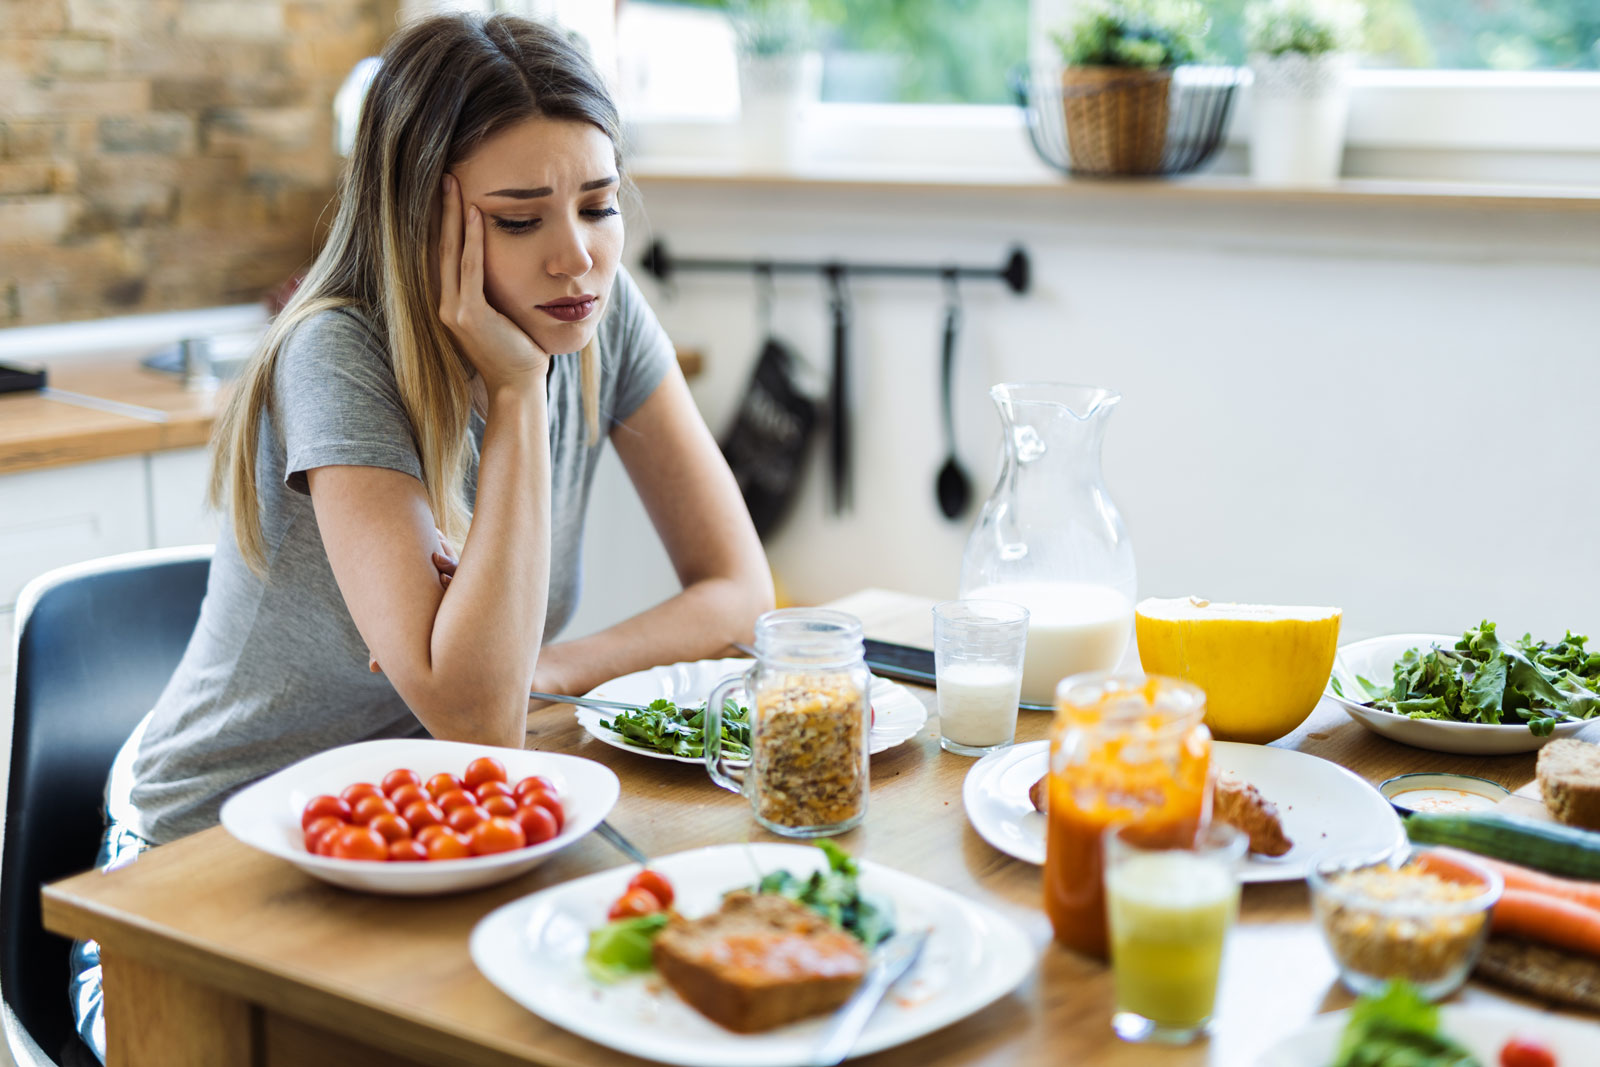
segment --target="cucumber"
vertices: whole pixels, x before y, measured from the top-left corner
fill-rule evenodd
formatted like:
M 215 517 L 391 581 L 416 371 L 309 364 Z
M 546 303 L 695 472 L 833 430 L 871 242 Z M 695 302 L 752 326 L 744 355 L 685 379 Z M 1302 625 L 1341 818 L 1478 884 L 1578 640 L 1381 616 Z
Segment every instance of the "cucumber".
M 1483 812 L 1454 814 L 1434 813 L 1414 813 L 1405 819 L 1405 828 L 1410 841 L 1417 844 L 1446 845 L 1568 877 L 1600 881 L 1600 833 L 1507 814 Z

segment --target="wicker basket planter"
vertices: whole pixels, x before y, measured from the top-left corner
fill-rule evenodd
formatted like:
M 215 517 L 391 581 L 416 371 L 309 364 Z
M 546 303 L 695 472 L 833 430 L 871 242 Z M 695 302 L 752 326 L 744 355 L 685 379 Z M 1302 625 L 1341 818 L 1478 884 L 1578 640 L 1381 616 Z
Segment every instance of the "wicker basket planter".
M 1172 68 L 1145 70 L 1117 67 L 1066 67 L 1061 72 L 1064 119 L 1073 172 L 1112 175 L 1139 175 L 1161 173 L 1168 126 Z

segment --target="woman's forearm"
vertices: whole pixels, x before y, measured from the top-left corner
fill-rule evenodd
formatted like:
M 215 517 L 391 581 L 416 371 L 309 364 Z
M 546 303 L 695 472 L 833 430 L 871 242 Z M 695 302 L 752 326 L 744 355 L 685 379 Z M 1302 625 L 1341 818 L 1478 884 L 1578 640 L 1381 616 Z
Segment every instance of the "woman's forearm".
M 540 655 L 538 678 L 550 678 L 566 694 L 580 695 L 609 679 L 661 664 L 698 659 L 724 654 L 733 641 L 750 641 L 757 616 L 773 607 L 774 597 L 770 575 L 764 570 L 743 575 L 713 577 L 691 582 L 681 593 L 645 611 L 593 635 L 547 646 Z
M 432 729 L 436 736 L 521 747 L 525 732 L 526 694 L 534 674 L 546 616 L 550 550 L 550 465 L 548 415 L 543 374 L 529 388 L 501 388 L 490 395 L 479 465 L 475 514 L 448 591 L 437 612 L 430 645 L 435 711 L 443 729 Z

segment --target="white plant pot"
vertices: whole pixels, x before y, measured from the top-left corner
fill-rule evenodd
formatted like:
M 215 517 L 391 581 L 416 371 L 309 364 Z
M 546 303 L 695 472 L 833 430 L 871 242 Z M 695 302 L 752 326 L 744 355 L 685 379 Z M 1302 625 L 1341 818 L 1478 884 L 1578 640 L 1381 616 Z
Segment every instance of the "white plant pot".
M 822 66 L 820 53 L 808 52 L 773 55 L 743 55 L 739 56 L 741 160 L 751 169 L 784 169 L 800 163 L 805 155 L 804 130 L 808 107 L 819 98 Z
M 1251 98 L 1252 125 L 1250 158 L 1252 179 L 1262 184 L 1296 186 L 1331 184 L 1339 179 L 1348 110 L 1349 91 L 1346 75 L 1350 58 L 1336 53 L 1310 57 L 1295 52 L 1278 56 L 1252 55 L 1250 64 L 1254 77 Z

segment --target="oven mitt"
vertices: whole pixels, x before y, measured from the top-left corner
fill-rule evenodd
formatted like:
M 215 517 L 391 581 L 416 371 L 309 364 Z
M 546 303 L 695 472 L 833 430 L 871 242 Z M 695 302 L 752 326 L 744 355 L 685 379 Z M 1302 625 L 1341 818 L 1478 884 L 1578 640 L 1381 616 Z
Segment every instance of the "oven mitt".
M 801 364 L 791 350 L 775 338 L 767 339 L 739 405 L 733 425 L 721 442 L 721 449 L 737 481 L 757 531 L 764 540 L 777 527 L 797 496 L 808 447 L 819 416 L 816 404 L 800 385 Z

